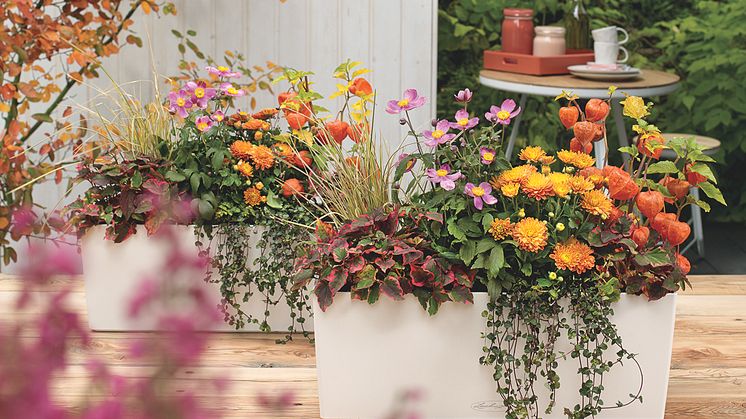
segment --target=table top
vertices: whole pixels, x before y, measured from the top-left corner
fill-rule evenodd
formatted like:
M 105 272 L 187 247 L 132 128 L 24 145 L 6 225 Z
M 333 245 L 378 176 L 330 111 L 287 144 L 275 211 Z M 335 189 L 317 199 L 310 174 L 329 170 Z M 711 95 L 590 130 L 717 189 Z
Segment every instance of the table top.
M 558 96 L 563 90 L 571 91 L 582 98 L 603 97 L 608 96 L 608 87 L 612 85 L 617 87 L 614 98 L 623 98 L 625 93 L 632 95 L 645 97 L 667 95 L 678 88 L 680 79 L 676 74 L 653 70 L 642 70 L 639 78 L 623 81 L 601 81 L 584 79 L 569 74 L 563 75 L 538 76 L 488 70 L 481 70 L 480 75 L 480 83 L 489 87 L 512 92 L 548 96 Z

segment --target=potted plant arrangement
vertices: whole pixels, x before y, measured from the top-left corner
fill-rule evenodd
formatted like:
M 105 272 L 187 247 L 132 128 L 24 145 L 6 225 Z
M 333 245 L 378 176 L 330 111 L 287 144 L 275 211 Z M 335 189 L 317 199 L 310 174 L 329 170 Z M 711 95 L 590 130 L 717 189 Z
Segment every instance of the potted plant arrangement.
M 640 97 L 626 97 L 623 114 L 634 119 L 641 139 L 636 146 L 620 150 L 630 155 L 629 166 L 596 168 L 590 149 L 593 141 L 605 141 L 605 125 L 610 99 L 591 99 L 583 109 L 574 96 L 565 93 L 557 99 L 569 102 L 560 112 L 560 120 L 574 135 L 567 149 L 552 155 L 535 146 L 526 146 L 513 164 L 501 156 L 505 129 L 520 110 L 511 99 L 491 108 L 481 119 L 468 111 L 471 94 L 466 88 L 455 97 L 463 105 L 452 120 L 434 121 L 431 129 L 418 132 L 408 116 L 426 100 L 409 89 L 401 99 L 389 101 L 385 110 L 409 126 L 416 150 L 393 161 L 384 161 L 377 152 L 370 119 L 349 109 L 365 111 L 366 101 L 356 99 L 356 81 L 345 66 L 336 71 L 346 101 L 335 122 L 347 111 L 365 133 L 350 151 L 327 139 L 333 131 L 320 112 L 311 114 L 317 140 L 308 149 L 318 166 L 308 176 L 326 217 L 317 222 L 316 232 L 304 255 L 296 261 L 296 289 L 311 286 L 316 297 L 314 321 L 321 416 L 325 418 L 378 417 L 405 391 L 420 390 L 426 398 L 421 412 L 428 417 L 492 417 L 497 413 L 510 417 L 663 417 L 674 326 L 676 292 L 688 285 L 689 262 L 677 250 L 690 233 L 688 224 L 680 220 L 683 208 L 696 204 L 709 211 L 709 205 L 688 195 L 689 187 L 699 187 L 709 197 L 724 203 L 708 163 L 712 162 L 693 141 L 683 138 L 665 143 L 657 128 L 645 120 L 650 108 Z M 678 157 L 675 161 L 657 161 L 662 149 L 671 148 Z
M 296 238 L 313 220 L 312 214 L 297 204 L 295 197 L 307 187 L 302 167 L 311 168 L 313 164 L 302 144 L 291 144 L 292 138 L 279 132 L 280 112 L 276 107 L 249 113 L 235 109 L 234 102 L 247 93 L 247 89 L 229 80 L 241 74 L 220 66 L 207 67 L 209 77 L 186 82 L 168 94 L 168 98 L 143 106 L 120 90 L 118 119 L 105 120 L 97 130 L 105 141 L 82 155 L 77 181 L 90 185 L 84 194 L 68 208 L 69 225 L 75 226 L 81 238 L 90 325 L 95 330 L 149 330 L 156 326 L 145 323 L 131 324 L 126 315 L 126 301 L 137 288 L 133 281 L 162 263 L 168 250 L 147 237 L 163 228 L 172 229 L 184 242 L 195 243 L 193 250 L 211 256 L 211 268 L 204 277 L 211 295 L 224 311 L 226 324 L 221 330 L 299 331 L 306 334 L 310 308 L 304 290 L 290 290 L 290 276 L 297 246 Z

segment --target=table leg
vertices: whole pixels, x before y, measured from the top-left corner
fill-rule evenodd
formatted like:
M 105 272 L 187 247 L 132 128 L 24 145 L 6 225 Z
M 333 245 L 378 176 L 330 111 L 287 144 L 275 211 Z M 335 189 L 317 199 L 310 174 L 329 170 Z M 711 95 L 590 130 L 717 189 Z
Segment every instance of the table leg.
M 520 125 L 523 115 L 525 111 L 525 106 L 527 99 L 527 94 L 522 94 L 519 100 L 519 106 L 521 111 L 518 115 L 513 122 L 509 139 L 506 149 L 505 155 L 506 159 L 511 160 L 513 150 L 515 143 L 519 130 Z
M 619 102 L 621 100 L 612 100 L 612 110 L 614 117 L 616 127 L 619 140 L 620 147 L 624 147 L 629 146 L 629 142 L 622 112 L 622 106 Z M 629 157 L 627 153 L 622 153 L 623 160 L 626 166 L 627 162 L 628 164 Z

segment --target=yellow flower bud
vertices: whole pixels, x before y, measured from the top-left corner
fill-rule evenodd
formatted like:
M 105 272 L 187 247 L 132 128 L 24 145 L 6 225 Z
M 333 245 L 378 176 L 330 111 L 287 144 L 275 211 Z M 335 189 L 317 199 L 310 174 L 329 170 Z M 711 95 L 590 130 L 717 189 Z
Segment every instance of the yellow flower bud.
M 553 280 L 557 279 L 557 275 L 556 272 L 550 272 L 548 276 L 549 276 L 549 279 Z
M 556 230 L 560 232 L 565 230 L 565 225 L 562 223 L 557 223 L 555 227 L 556 227 Z
M 263 183 L 261 182 L 259 182 L 255 184 L 256 189 L 259 190 L 263 189 Z
M 549 218 L 552 218 L 556 215 L 552 212 L 549 212 L 548 215 Z
M 523 208 L 519 210 L 518 215 L 518 216 L 522 218 L 526 216 L 525 210 Z

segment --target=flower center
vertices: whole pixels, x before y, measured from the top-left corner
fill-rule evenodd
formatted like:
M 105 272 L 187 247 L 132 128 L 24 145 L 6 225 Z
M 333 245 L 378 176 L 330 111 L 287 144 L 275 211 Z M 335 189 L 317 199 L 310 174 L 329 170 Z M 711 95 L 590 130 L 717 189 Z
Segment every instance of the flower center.
M 203 88 L 199 87 L 195 89 L 194 93 L 197 98 L 201 98 L 204 97 L 205 92 Z
M 484 195 L 485 193 L 484 189 L 478 186 L 476 186 L 472 188 L 472 194 L 476 197 L 480 197 Z
M 203 131 L 205 131 L 207 129 L 208 125 L 206 122 L 201 122 L 197 124 L 197 126 L 198 130 Z
M 182 107 L 184 107 L 186 102 L 185 99 L 180 97 L 176 101 L 177 106 Z
M 400 107 L 404 107 L 408 105 L 409 104 L 409 100 L 407 99 L 402 99 L 396 104 Z
M 227 72 L 229 69 L 227 67 L 223 66 L 219 66 L 217 67 L 218 71 L 223 72 Z
M 440 130 L 436 130 L 431 133 L 432 137 L 436 139 L 440 139 L 444 134 L 444 132 Z
M 238 93 L 238 90 L 234 87 L 230 87 L 227 89 L 227 93 L 234 95 Z
M 497 113 L 497 118 L 501 120 L 506 120 L 510 118 L 510 113 L 504 110 L 502 110 Z
M 439 169 L 436 171 L 436 175 L 440 177 L 443 177 L 447 175 L 449 173 L 444 169 Z
M 223 119 L 223 115 L 221 114 L 214 114 L 213 117 L 216 121 L 221 122 Z
M 465 126 L 469 123 L 469 119 L 467 118 L 463 118 L 461 119 L 460 119 L 456 122 L 461 126 Z
M 494 160 L 494 154 L 490 152 L 485 152 L 482 157 L 486 161 L 490 161 L 490 162 Z

